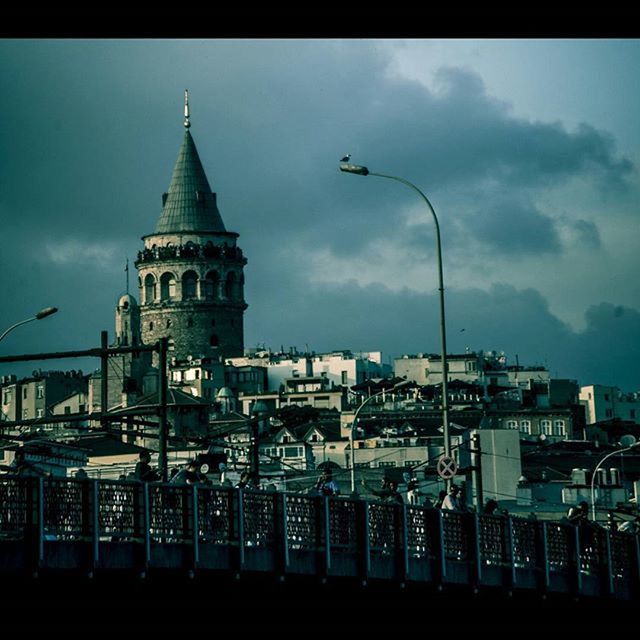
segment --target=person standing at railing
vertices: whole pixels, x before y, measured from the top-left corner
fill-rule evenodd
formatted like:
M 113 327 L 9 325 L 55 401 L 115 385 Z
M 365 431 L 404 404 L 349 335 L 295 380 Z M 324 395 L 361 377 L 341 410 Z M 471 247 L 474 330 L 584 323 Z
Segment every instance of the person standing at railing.
M 460 488 L 456 485 L 452 484 L 449 490 L 449 492 L 444 498 L 442 502 L 441 509 L 444 510 L 463 511 L 464 507 L 461 496 Z
M 314 488 L 315 495 L 328 496 L 334 496 L 340 494 L 339 489 L 336 483 L 333 479 L 331 470 L 327 469 L 324 469 Z
M 159 477 L 156 471 L 150 466 L 151 454 L 147 451 L 142 451 L 139 455 L 139 460 L 136 464 L 134 472 L 134 479 L 145 482 L 150 482 L 159 480 Z
M 363 478 L 362 481 L 362 485 L 373 495 L 387 502 L 398 504 L 404 504 L 404 500 L 398 489 L 398 482 L 383 477 L 381 481 L 381 488 L 378 490 L 369 486 Z

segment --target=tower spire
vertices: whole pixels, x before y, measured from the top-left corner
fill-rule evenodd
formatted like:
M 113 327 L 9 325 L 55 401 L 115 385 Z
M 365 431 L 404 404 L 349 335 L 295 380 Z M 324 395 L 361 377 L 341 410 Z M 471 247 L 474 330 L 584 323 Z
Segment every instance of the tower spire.
M 185 89 L 184 94 L 184 126 L 186 129 L 190 129 L 190 116 L 188 98 L 188 89 Z

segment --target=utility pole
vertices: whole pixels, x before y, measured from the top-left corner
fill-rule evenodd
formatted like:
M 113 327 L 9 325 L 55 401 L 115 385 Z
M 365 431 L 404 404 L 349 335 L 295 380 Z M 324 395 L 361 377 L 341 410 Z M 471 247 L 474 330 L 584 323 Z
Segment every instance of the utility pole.
M 478 514 L 482 513 L 484 502 L 482 480 L 481 452 L 480 439 L 480 435 L 478 431 L 474 431 L 471 436 L 471 444 L 472 446 L 470 450 L 471 454 L 472 485 L 475 490 L 476 508 Z
M 158 391 L 159 399 L 158 405 L 159 427 L 159 469 L 162 482 L 167 482 L 168 478 L 167 445 L 168 434 L 167 431 L 167 388 L 168 384 L 167 377 L 167 361 L 168 339 L 165 337 L 160 339 L 158 344 L 159 350 L 159 387 Z
M 109 424 L 106 418 L 108 410 L 108 361 L 109 357 L 107 352 L 108 346 L 108 331 L 101 331 L 101 352 L 100 356 L 101 360 L 101 424 L 102 429 L 107 429 Z

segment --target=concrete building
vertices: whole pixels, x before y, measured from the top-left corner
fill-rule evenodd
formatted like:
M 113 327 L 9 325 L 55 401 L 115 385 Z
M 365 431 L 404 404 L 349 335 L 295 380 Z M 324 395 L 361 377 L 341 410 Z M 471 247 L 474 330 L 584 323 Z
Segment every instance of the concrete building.
M 240 394 L 238 399 L 241 405 L 242 412 L 249 415 L 254 404 L 259 401 L 263 401 L 269 410 L 275 410 L 287 406 L 308 406 L 318 409 L 325 409 L 341 411 L 347 407 L 347 390 L 341 387 L 331 387 L 327 378 L 321 377 L 294 377 L 285 380 L 279 391 L 256 394 Z
M 16 380 L 14 376 L 7 376 L 0 390 L 0 396 L 2 400 L 2 419 L 8 421 L 42 419 L 51 414 L 50 410 L 51 406 L 72 394 L 78 392 L 87 393 L 87 379 L 81 371 L 45 371 L 39 370 L 33 372 L 32 377 Z
M 585 406 L 587 415 L 587 424 L 591 424 L 616 419 L 633 422 L 640 425 L 640 393 L 625 394 L 615 387 L 600 385 L 589 385 L 580 387 L 579 400 Z
M 390 374 L 392 368 L 382 363 L 382 357 L 380 352 L 355 353 L 348 350 L 336 351 L 322 354 L 310 353 L 301 354 L 294 350 L 289 353 L 275 353 L 263 349 L 238 358 L 227 358 L 225 363 L 238 367 L 245 366 L 264 367 L 267 371 L 267 390 L 273 392 L 280 390 L 285 386 L 288 379 L 299 377 L 321 377 L 326 379 L 331 387 L 350 387 L 372 378 L 384 377 Z
M 189 129 L 191 125 L 186 100 L 185 133 L 167 193 L 163 194 L 161 214 L 154 233 L 143 236 L 144 246 L 135 264 L 138 270 L 141 305 L 142 339 L 145 344 L 153 343 L 162 337 L 168 338 L 170 355 L 182 361 L 190 355 L 196 358 L 217 356 L 222 357 L 242 356 L 244 347 L 243 315 L 247 306 L 244 300 L 244 266 L 247 262 L 237 243 L 238 234 L 226 230 L 218 208 L 216 194 L 212 192 Z

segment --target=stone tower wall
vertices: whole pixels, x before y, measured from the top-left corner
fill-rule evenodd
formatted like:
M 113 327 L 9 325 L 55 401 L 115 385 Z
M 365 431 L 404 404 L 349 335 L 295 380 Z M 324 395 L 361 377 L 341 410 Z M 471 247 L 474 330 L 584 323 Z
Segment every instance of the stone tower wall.
M 150 345 L 165 336 L 170 340 L 169 355 L 181 360 L 187 357 L 213 356 L 230 357 L 243 355 L 244 344 L 243 315 L 247 306 L 244 300 L 244 279 L 243 268 L 247 261 L 235 244 L 236 234 L 228 233 L 217 237 L 189 234 L 187 238 L 178 235 L 145 237 L 145 250 L 141 252 L 136 263 L 138 269 L 141 305 L 140 314 L 142 341 Z

